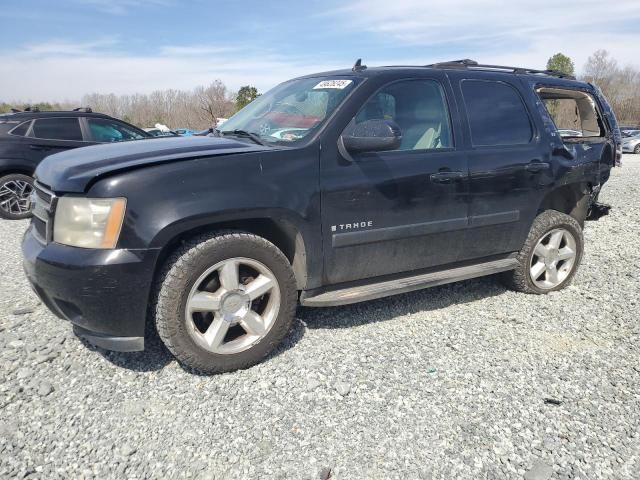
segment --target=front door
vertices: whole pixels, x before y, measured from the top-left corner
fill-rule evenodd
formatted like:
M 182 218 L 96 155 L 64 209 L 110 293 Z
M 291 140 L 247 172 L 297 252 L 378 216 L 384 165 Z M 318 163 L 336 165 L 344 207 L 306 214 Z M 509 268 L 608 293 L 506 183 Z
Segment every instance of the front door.
M 382 87 L 368 99 L 347 127 L 366 120 L 377 119 L 393 120 L 400 128 L 404 139 L 397 150 L 354 155 L 351 163 L 333 149 L 324 149 L 321 155 L 322 224 L 325 264 L 325 283 L 332 284 L 443 265 L 456 261 L 463 246 L 468 219 L 467 210 L 467 158 L 457 150 L 457 122 L 449 85 L 444 75 L 434 72 L 423 78 L 394 81 Z

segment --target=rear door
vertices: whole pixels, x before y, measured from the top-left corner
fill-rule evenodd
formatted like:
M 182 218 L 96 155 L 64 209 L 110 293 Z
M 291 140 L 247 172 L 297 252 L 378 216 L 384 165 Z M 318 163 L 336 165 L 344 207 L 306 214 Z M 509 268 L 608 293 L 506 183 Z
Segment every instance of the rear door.
M 376 91 L 363 103 L 349 125 L 372 119 L 391 120 L 398 124 L 403 136 L 402 144 L 397 150 L 354 155 L 354 162 L 347 161 L 333 148 L 322 148 L 321 159 L 322 219 L 326 282 L 332 284 L 431 267 L 455 262 L 462 249 L 467 225 L 467 167 L 465 153 L 458 150 L 458 119 L 449 84 L 443 72 L 428 72 L 421 77 L 390 81 Z
M 520 249 L 539 206 L 553 179 L 548 146 L 544 147 L 533 115 L 525 101 L 521 85 L 516 75 L 476 72 L 471 76 L 467 72 L 450 72 L 463 114 L 465 133 L 465 146 L 468 156 L 470 183 L 469 230 L 464 252 L 460 260 L 467 260 L 491 256 L 516 251 Z
M 25 150 L 25 154 L 33 164 L 37 164 L 47 156 L 63 151 L 92 144 L 84 138 L 80 122 L 78 117 L 55 117 L 53 118 L 42 118 L 34 120 L 25 139 L 28 145 Z

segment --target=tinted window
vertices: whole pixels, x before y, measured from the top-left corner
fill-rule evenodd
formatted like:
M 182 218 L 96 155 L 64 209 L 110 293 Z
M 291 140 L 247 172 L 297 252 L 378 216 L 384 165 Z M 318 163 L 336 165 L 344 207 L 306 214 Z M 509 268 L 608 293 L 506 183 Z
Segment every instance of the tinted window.
M 48 119 L 41 119 L 35 120 L 33 131 L 33 135 L 38 138 L 46 139 L 65 140 L 82 141 L 83 139 L 79 123 L 77 118 L 52 118 Z
M 465 80 L 461 84 L 471 132 L 473 146 L 509 145 L 529 143 L 532 137 L 532 127 L 524 104 L 520 96 L 514 88 L 504 83 L 491 81 Z
M 429 80 L 398 81 L 386 87 L 371 97 L 354 118 L 351 125 L 357 124 L 367 120 L 378 119 L 392 120 L 399 125 L 403 137 L 400 150 L 434 149 L 452 147 L 449 115 L 443 91 L 437 82 Z
M 129 140 L 133 140 L 145 138 L 139 131 L 118 122 L 102 119 L 87 118 L 88 123 L 93 139 L 97 142 L 115 142 Z
M 13 135 L 20 136 L 24 136 L 26 135 L 28 130 L 31 123 L 31 121 L 27 121 L 14 128 L 10 133 Z

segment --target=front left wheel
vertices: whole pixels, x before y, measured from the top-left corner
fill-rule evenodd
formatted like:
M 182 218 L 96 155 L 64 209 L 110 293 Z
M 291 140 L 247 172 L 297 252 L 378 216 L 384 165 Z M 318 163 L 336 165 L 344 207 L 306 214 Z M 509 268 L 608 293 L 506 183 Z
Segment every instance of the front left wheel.
M 31 203 L 31 194 L 33 191 L 33 186 L 34 182 L 33 178 L 27 175 L 14 173 L 0 177 L 0 218 L 12 220 L 24 219 L 30 217 L 32 208 Z
M 186 243 L 169 259 L 158 283 L 155 319 L 157 330 L 164 344 L 182 364 L 204 373 L 218 373 L 247 368 L 261 361 L 278 346 L 289 330 L 297 303 L 296 283 L 289 261 L 276 246 L 259 236 L 242 232 L 228 232 L 209 236 L 200 236 Z

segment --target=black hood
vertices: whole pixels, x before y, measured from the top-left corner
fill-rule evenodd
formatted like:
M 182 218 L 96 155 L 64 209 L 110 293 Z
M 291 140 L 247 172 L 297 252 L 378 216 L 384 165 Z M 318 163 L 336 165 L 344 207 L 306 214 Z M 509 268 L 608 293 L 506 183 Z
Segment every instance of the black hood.
M 227 138 L 194 136 L 175 138 L 157 138 L 84 147 L 52 155 L 44 159 L 36 169 L 35 176 L 38 181 L 55 191 L 62 192 L 84 192 L 91 181 L 99 177 L 121 170 L 162 163 L 197 158 L 267 150 L 269 148 Z

